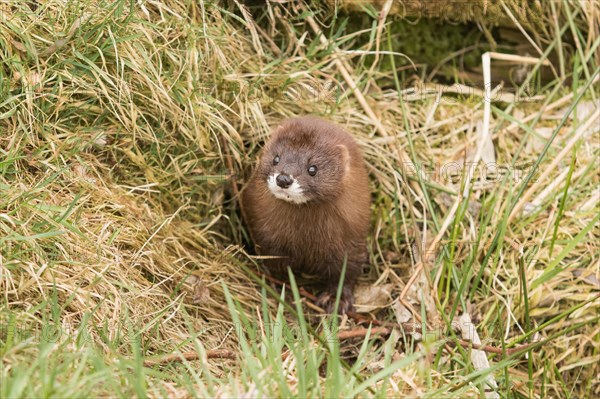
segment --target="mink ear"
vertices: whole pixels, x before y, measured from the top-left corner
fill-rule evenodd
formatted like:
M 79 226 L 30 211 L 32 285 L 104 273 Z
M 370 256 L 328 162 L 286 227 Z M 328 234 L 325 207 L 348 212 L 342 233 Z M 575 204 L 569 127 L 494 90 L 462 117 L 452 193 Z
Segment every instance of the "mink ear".
M 343 166 L 345 172 L 348 172 L 350 168 L 350 155 L 348 149 L 345 145 L 341 144 L 340 144 L 335 147 L 339 148 L 340 154 L 341 152 L 340 158 L 342 161 L 342 168 Z

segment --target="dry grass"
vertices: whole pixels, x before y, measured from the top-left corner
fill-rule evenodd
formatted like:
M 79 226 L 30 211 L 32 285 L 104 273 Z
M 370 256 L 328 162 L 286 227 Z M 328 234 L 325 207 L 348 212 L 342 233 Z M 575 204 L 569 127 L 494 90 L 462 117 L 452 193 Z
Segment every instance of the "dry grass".
M 233 2 L 229 6 L 189 1 L 154 2 L 65 2 L 50 0 L 33 11 L 22 2 L 0 1 L 0 307 L 3 396 L 76 396 L 84 392 L 97 396 L 284 395 L 275 381 L 246 377 L 256 364 L 241 347 L 225 286 L 250 321 L 276 315 L 276 299 L 268 298 L 269 310 L 263 309 L 265 294 L 242 269 L 258 263 L 243 250 L 244 232 L 232 191 L 228 155 L 238 176 L 244 175 L 273 125 L 283 118 L 310 113 L 324 116 L 346 127 L 360 141 L 369 165 L 374 199 L 371 244 L 371 270 L 362 283 L 384 298 L 371 309 L 380 320 L 398 321 L 400 306 L 408 306 L 412 319 L 446 331 L 454 315 L 469 312 L 484 343 L 494 345 L 552 338 L 512 361 L 491 358 L 499 367 L 483 372 L 496 375 L 503 393 L 521 397 L 582 397 L 600 395 L 599 264 L 598 81 L 599 8 L 586 1 L 556 4 L 543 15 L 564 15 L 546 30 L 527 28 L 542 52 L 558 48 L 557 81 L 539 90 L 537 101 L 493 102 L 490 130 L 494 151 L 483 150 L 482 161 L 510 169 L 509 174 L 489 176 L 477 172 L 465 191 L 464 162 L 472 160 L 480 140 L 484 106 L 479 96 L 416 94 L 379 63 L 386 57 L 351 53 L 354 37 L 369 37 L 367 51 L 394 51 L 383 18 L 359 32 L 337 31 L 343 18 L 314 17 L 328 39 L 320 40 L 309 23 L 298 17 L 292 6 L 270 3 L 262 12 Z M 360 395 L 479 396 L 468 354 L 455 348 L 393 337 L 372 343 L 365 357 L 370 361 L 355 370 L 366 378 L 405 356 L 411 361 L 392 371 L 390 381 Z M 142 357 L 198 350 L 224 349 L 244 354 L 239 360 L 213 360 L 163 368 L 142 368 Z M 291 394 L 303 391 L 295 353 L 284 369 Z M 403 153 L 427 171 L 426 180 L 402 166 Z M 362 343 L 341 343 L 343 356 L 353 358 Z M 434 251 L 419 255 L 409 247 L 430 248 L 441 229 Z M 533 180 L 523 187 L 524 179 L 539 160 Z M 562 52 L 563 42 L 573 43 L 573 52 Z M 510 216 L 515 204 L 527 211 Z M 561 76 L 569 77 L 570 85 L 560 86 Z M 560 152 L 577 135 L 571 150 Z M 321 348 L 315 339 L 304 348 Z M 421 266 L 427 278 L 414 274 Z M 553 132 L 555 140 L 543 149 Z M 563 28 L 560 41 L 554 33 Z

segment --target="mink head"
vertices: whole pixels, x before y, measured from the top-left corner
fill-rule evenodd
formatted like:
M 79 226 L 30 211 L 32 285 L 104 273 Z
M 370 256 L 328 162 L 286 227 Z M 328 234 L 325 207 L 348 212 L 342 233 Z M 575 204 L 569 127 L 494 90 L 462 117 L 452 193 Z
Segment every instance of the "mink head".
M 344 188 L 344 181 L 349 169 L 349 155 L 348 148 L 340 140 L 339 135 L 332 131 L 337 128 L 326 122 L 316 119 L 304 119 L 289 121 L 278 128 L 265 148 L 260 162 L 259 171 L 261 180 L 265 182 L 271 194 L 280 200 L 299 205 L 312 202 L 330 202 L 335 200 L 342 192 Z

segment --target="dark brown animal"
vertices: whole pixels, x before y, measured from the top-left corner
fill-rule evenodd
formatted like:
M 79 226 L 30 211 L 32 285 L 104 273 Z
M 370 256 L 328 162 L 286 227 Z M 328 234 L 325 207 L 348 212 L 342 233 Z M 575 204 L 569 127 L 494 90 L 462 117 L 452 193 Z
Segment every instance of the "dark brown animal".
M 286 120 L 277 128 L 263 150 L 259 164 L 255 170 L 243 194 L 243 201 L 248 225 L 258 253 L 262 255 L 277 256 L 281 258 L 265 260 L 265 265 L 270 272 L 277 275 L 286 274 L 288 265 L 296 275 L 301 273 L 315 275 L 324 289 L 317 303 L 331 313 L 333 307 L 343 266 L 346 261 L 346 270 L 340 302 L 339 311 L 345 313 L 353 309 L 353 288 L 364 264 L 368 261 L 366 242 L 370 220 L 370 193 L 366 168 L 360 151 L 354 139 L 340 127 L 315 117 L 301 117 Z

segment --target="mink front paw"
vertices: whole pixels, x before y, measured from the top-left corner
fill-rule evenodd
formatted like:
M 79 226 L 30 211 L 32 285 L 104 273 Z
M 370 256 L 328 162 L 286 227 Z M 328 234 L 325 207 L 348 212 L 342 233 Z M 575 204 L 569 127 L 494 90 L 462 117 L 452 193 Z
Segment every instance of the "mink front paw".
M 320 307 L 326 310 L 326 312 L 330 314 L 334 312 L 335 303 L 337 292 L 337 287 L 330 287 L 320 294 L 317 299 L 316 304 Z M 354 296 L 351 287 L 347 286 L 343 286 L 339 303 L 338 310 L 338 314 L 345 314 L 354 311 Z

